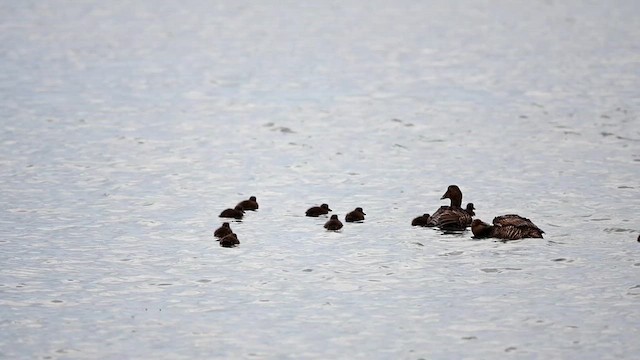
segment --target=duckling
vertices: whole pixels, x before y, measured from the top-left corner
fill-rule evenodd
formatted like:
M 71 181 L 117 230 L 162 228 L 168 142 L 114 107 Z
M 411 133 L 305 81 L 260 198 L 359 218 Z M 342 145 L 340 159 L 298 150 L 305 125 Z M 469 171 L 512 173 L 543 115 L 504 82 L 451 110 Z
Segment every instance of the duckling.
M 341 229 L 343 226 L 342 222 L 339 220 L 337 215 L 332 215 L 328 221 L 324 224 L 324 229 L 335 231 Z
M 352 211 L 346 214 L 345 219 L 346 222 L 353 222 L 364 221 L 365 219 L 365 215 L 366 215 L 361 207 L 357 207 Z
M 240 206 L 245 210 L 256 211 L 259 207 L 257 200 L 255 196 L 251 196 L 248 200 L 244 200 L 237 204 Z
M 436 226 L 446 230 L 464 230 L 472 223 L 472 216 L 468 211 L 469 207 L 467 204 L 467 209 L 461 209 L 462 197 L 462 193 L 460 189 L 457 185 L 450 185 L 447 190 L 441 198 L 441 200 L 448 198 L 450 199 L 450 206 L 441 206 L 429 219 L 427 226 Z M 472 203 L 471 206 L 473 208 Z
M 215 230 L 214 235 L 218 239 L 222 238 L 227 235 L 233 233 L 228 222 L 223 222 L 221 226 L 217 229 Z
M 219 217 L 228 218 L 242 219 L 244 214 L 244 210 L 241 205 L 236 205 L 234 209 L 229 208 L 222 211 Z
M 319 206 L 315 206 L 310 208 L 306 211 L 306 216 L 311 217 L 318 217 L 322 215 L 328 214 L 328 212 L 332 211 L 327 204 L 324 203 Z
M 471 217 L 475 216 L 475 211 L 474 213 L 475 208 L 473 203 L 467 203 L 465 210 Z
M 219 240 L 220 244 L 220 246 L 225 247 L 234 247 L 240 243 L 235 233 L 230 233 Z
M 420 226 L 424 227 L 427 226 L 430 216 L 428 213 L 426 213 L 413 219 L 411 225 L 414 226 Z

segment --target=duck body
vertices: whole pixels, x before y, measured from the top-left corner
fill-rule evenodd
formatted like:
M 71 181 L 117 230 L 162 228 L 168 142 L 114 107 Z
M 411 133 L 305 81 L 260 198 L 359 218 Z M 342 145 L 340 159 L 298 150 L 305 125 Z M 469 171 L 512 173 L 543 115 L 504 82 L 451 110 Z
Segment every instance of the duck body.
M 305 212 L 306 216 L 311 217 L 319 217 L 320 215 L 324 215 L 328 214 L 328 212 L 332 211 L 327 204 L 321 204 L 321 206 L 315 206 L 310 208 Z
M 255 196 L 251 196 L 248 200 L 244 200 L 238 203 L 237 206 L 241 206 L 244 210 L 256 211 L 259 207 L 257 200 Z
M 484 222 L 479 219 L 475 219 L 472 224 L 472 232 L 476 238 L 496 238 L 504 240 L 516 240 L 526 238 L 543 238 L 544 231 L 534 224 L 531 220 L 515 214 L 509 214 L 496 217 L 493 220 L 493 225 L 490 225 Z
M 411 225 L 414 226 L 419 226 L 426 227 L 428 223 L 430 216 L 431 215 L 424 213 L 426 214 L 424 214 L 413 219 Z
M 244 211 L 242 207 L 239 205 L 235 205 L 237 206 L 233 209 L 226 209 L 221 212 L 219 216 L 220 217 L 225 218 L 229 218 L 242 219 L 244 215 Z
M 215 237 L 219 239 L 224 237 L 229 234 L 234 233 L 233 232 L 228 222 L 224 222 L 219 228 L 215 230 L 214 235 Z
M 339 220 L 337 215 L 332 215 L 330 219 L 324 224 L 324 228 L 333 231 L 340 230 L 343 226 L 342 222 Z
M 458 186 L 454 185 L 450 185 L 440 200 L 449 198 L 451 202 L 450 206 L 441 206 L 437 211 L 432 214 L 427 223 L 427 226 L 436 227 L 447 230 L 464 230 L 471 225 L 474 207 L 472 203 L 468 204 L 466 209 L 461 208 L 462 198 L 462 193 Z
M 235 247 L 235 246 L 240 244 L 236 234 L 232 233 L 225 236 L 219 240 L 221 248 L 222 247 Z
M 364 221 L 365 219 L 365 215 L 366 215 L 361 207 L 357 207 L 352 211 L 346 214 L 345 219 L 346 222 L 353 222 Z

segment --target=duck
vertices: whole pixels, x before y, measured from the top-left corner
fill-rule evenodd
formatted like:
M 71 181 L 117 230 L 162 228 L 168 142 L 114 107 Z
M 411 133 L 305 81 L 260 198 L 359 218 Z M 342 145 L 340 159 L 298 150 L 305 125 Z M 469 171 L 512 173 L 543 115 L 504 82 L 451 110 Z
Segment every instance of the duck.
M 243 208 L 243 210 L 245 210 L 256 211 L 259 207 L 257 200 L 255 196 L 249 196 L 251 197 L 247 200 L 243 200 L 237 204 Z
M 471 217 L 475 216 L 475 211 L 474 213 L 475 208 L 473 203 L 467 203 L 465 210 Z
M 430 216 L 428 213 L 426 213 L 413 219 L 411 225 L 414 226 L 420 226 L 424 227 L 427 226 Z
M 319 217 L 320 215 L 324 215 L 328 214 L 328 212 L 332 211 L 327 204 L 324 203 L 319 206 L 315 206 L 310 208 L 306 211 L 306 216 L 311 217 Z
M 351 222 L 364 221 L 365 219 L 365 215 L 366 215 L 361 207 L 357 207 L 352 211 L 346 214 L 345 219 L 346 222 Z
M 238 205 L 236 205 L 234 209 L 229 208 L 224 210 L 220 213 L 219 217 L 225 218 L 229 218 L 242 219 L 244 214 L 244 210 L 242 206 Z
M 218 239 L 222 238 L 227 235 L 233 233 L 228 222 L 223 222 L 221 226 L 217 229 L 214 232 L 214 237 L 218 238 Z
M 324 228 L 328 230 L 337 231 L 335 230 L 340 230 L 343 226 L 342 222 L 339 220 L 337 215 L 331 215 L 330 219 L 324 224 Z
M 492 220 L 493 225 L 488 224 L 479 219 L 473 220 L 471 227 L 475 238 L 496 238 L 504 240 L 516 240 L 526 238 L 543 238 L 544 231 L 534 224 L 531 220 L 515 214 L 509 214 L 496 217 Z
M 469 211 L 474 212 L 470 208 L 474 209 L 472 202 L 471 206 L 467 205 L 467 209 L 461 209 L 462 199 L 462 193 L 460 189 L 457 185 L 449 185 L 441 200 L 446 199 L 450 199 L 450 206 L 441 206 L 429 219 L 427 226 L 436 227 L 447 230 L 464 230 L 471 225 L 472 220 L 472 216 Z
M 221 248 L 222 247 L 234 247 L 240 243 L 235 233 L 230 233 L 219 240 Z

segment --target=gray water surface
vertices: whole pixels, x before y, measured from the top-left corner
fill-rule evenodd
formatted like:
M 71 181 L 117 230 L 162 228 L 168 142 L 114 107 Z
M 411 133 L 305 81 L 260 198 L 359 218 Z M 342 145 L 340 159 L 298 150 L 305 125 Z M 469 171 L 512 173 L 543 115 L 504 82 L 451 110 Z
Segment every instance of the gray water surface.
M 229 1 L 132 2 L 0 1 L 0 214 L 0 359 L 234 358 L 279 359 L 636 358 L 640 350 L 640 271 L 638 210 L 640 206 L 640 26 L 637 1 L 389 1 L 269 2 Z M 506 243 L 473 239 L 470 231 L 454 234 L 409 226 L 412 218 L 447 203 L 439 200 L 449 184 L 458 184 L 483 221 L 511 212 L 529 217 L 546 232 L 545 237 Z M 231 225 L 242 243 L 235 249 L 220 248 L 211 233 L 221 224 L 218 213 L 251 195 L 257 196 L 261 208 Z M 364 224 L 348 224 L 338 233 L 323 231 L 324 218 L 304 218 L 306 208 L 326 201 L 340 217 L 359 205 L 368 213 Z

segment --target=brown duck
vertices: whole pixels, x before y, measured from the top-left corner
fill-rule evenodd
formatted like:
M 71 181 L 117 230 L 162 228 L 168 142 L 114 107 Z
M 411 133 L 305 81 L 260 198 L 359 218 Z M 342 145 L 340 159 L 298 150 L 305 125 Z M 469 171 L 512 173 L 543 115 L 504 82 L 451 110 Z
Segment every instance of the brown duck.
M 244 200 L 240 202 L 239 202 L 237 206 L 241 206 L 244 210 L 256 211 L 259 207 L 257 200 L 255 196 L 251 196 L 248 200 Z
M 225 236 L 219 240 L 220 244 L 220 246 L 225 247 L 234 247 L 240 243 L 235 233 L 232 233 Z
M 472 215 L 474 207 L 472 203 L 468 204 L 466 209 L 461 209 L 462 199 L 462 193 L 457 185 L 450 185 L 447 190 L 441 198 L 442 199 L 450 199 L 450 206 L 441 206 L 429 219 L 427 225 L 431 227 L 435 226 L 447 230 L 464 230 L 471 225 L 472 219 Z
M 233 209 L 230 209 L 230 208 L 223 210 L 219 216 L 219 217 L 228 218 L 242 219 L 244 214 L 244 210 L 242 206 L 238 205 Z
M 361 207 L 357 207 L 352 211 L 346 214 L 345 219 L 346 222 L 353 222 L 364 221 L 365 219 L 365 215 L 366 215 Z
M 493 225 L 490 225 L 478 219 L 473 220 L 471 227 L 473 233 L 476 238 L 496 238 L 506 240 L 516 240 L 526 238 L 543 238 L 543 231 L 530 220 L 515 214 L 510 214 L 493 218 Z
M 328 221 L 324 224 L 324 229 L 335 231 L 341 229 L 343 226 L 342 222 L 339 220 L 337 215 L 332 215 Z
M 228 222 L 223 222 L 223 223 L 219 228 L 215 230 L 214 235 L 215 237 L 220 239 L 229 234 L 233 233 Z
M 413 219 L 411 225 L 414 226 L 419 226 L 426 227 L 428 223 L 430 216 L 428 213 L 426 213 Z
M 319 206 L 315 206 L 308 209 L 305 214 L 309 217 L 318 217 L 321 215 L 329 214 L 327 213 L 333 210 L 331 209 L 330 209 L 328 205 L 323 203 Z

